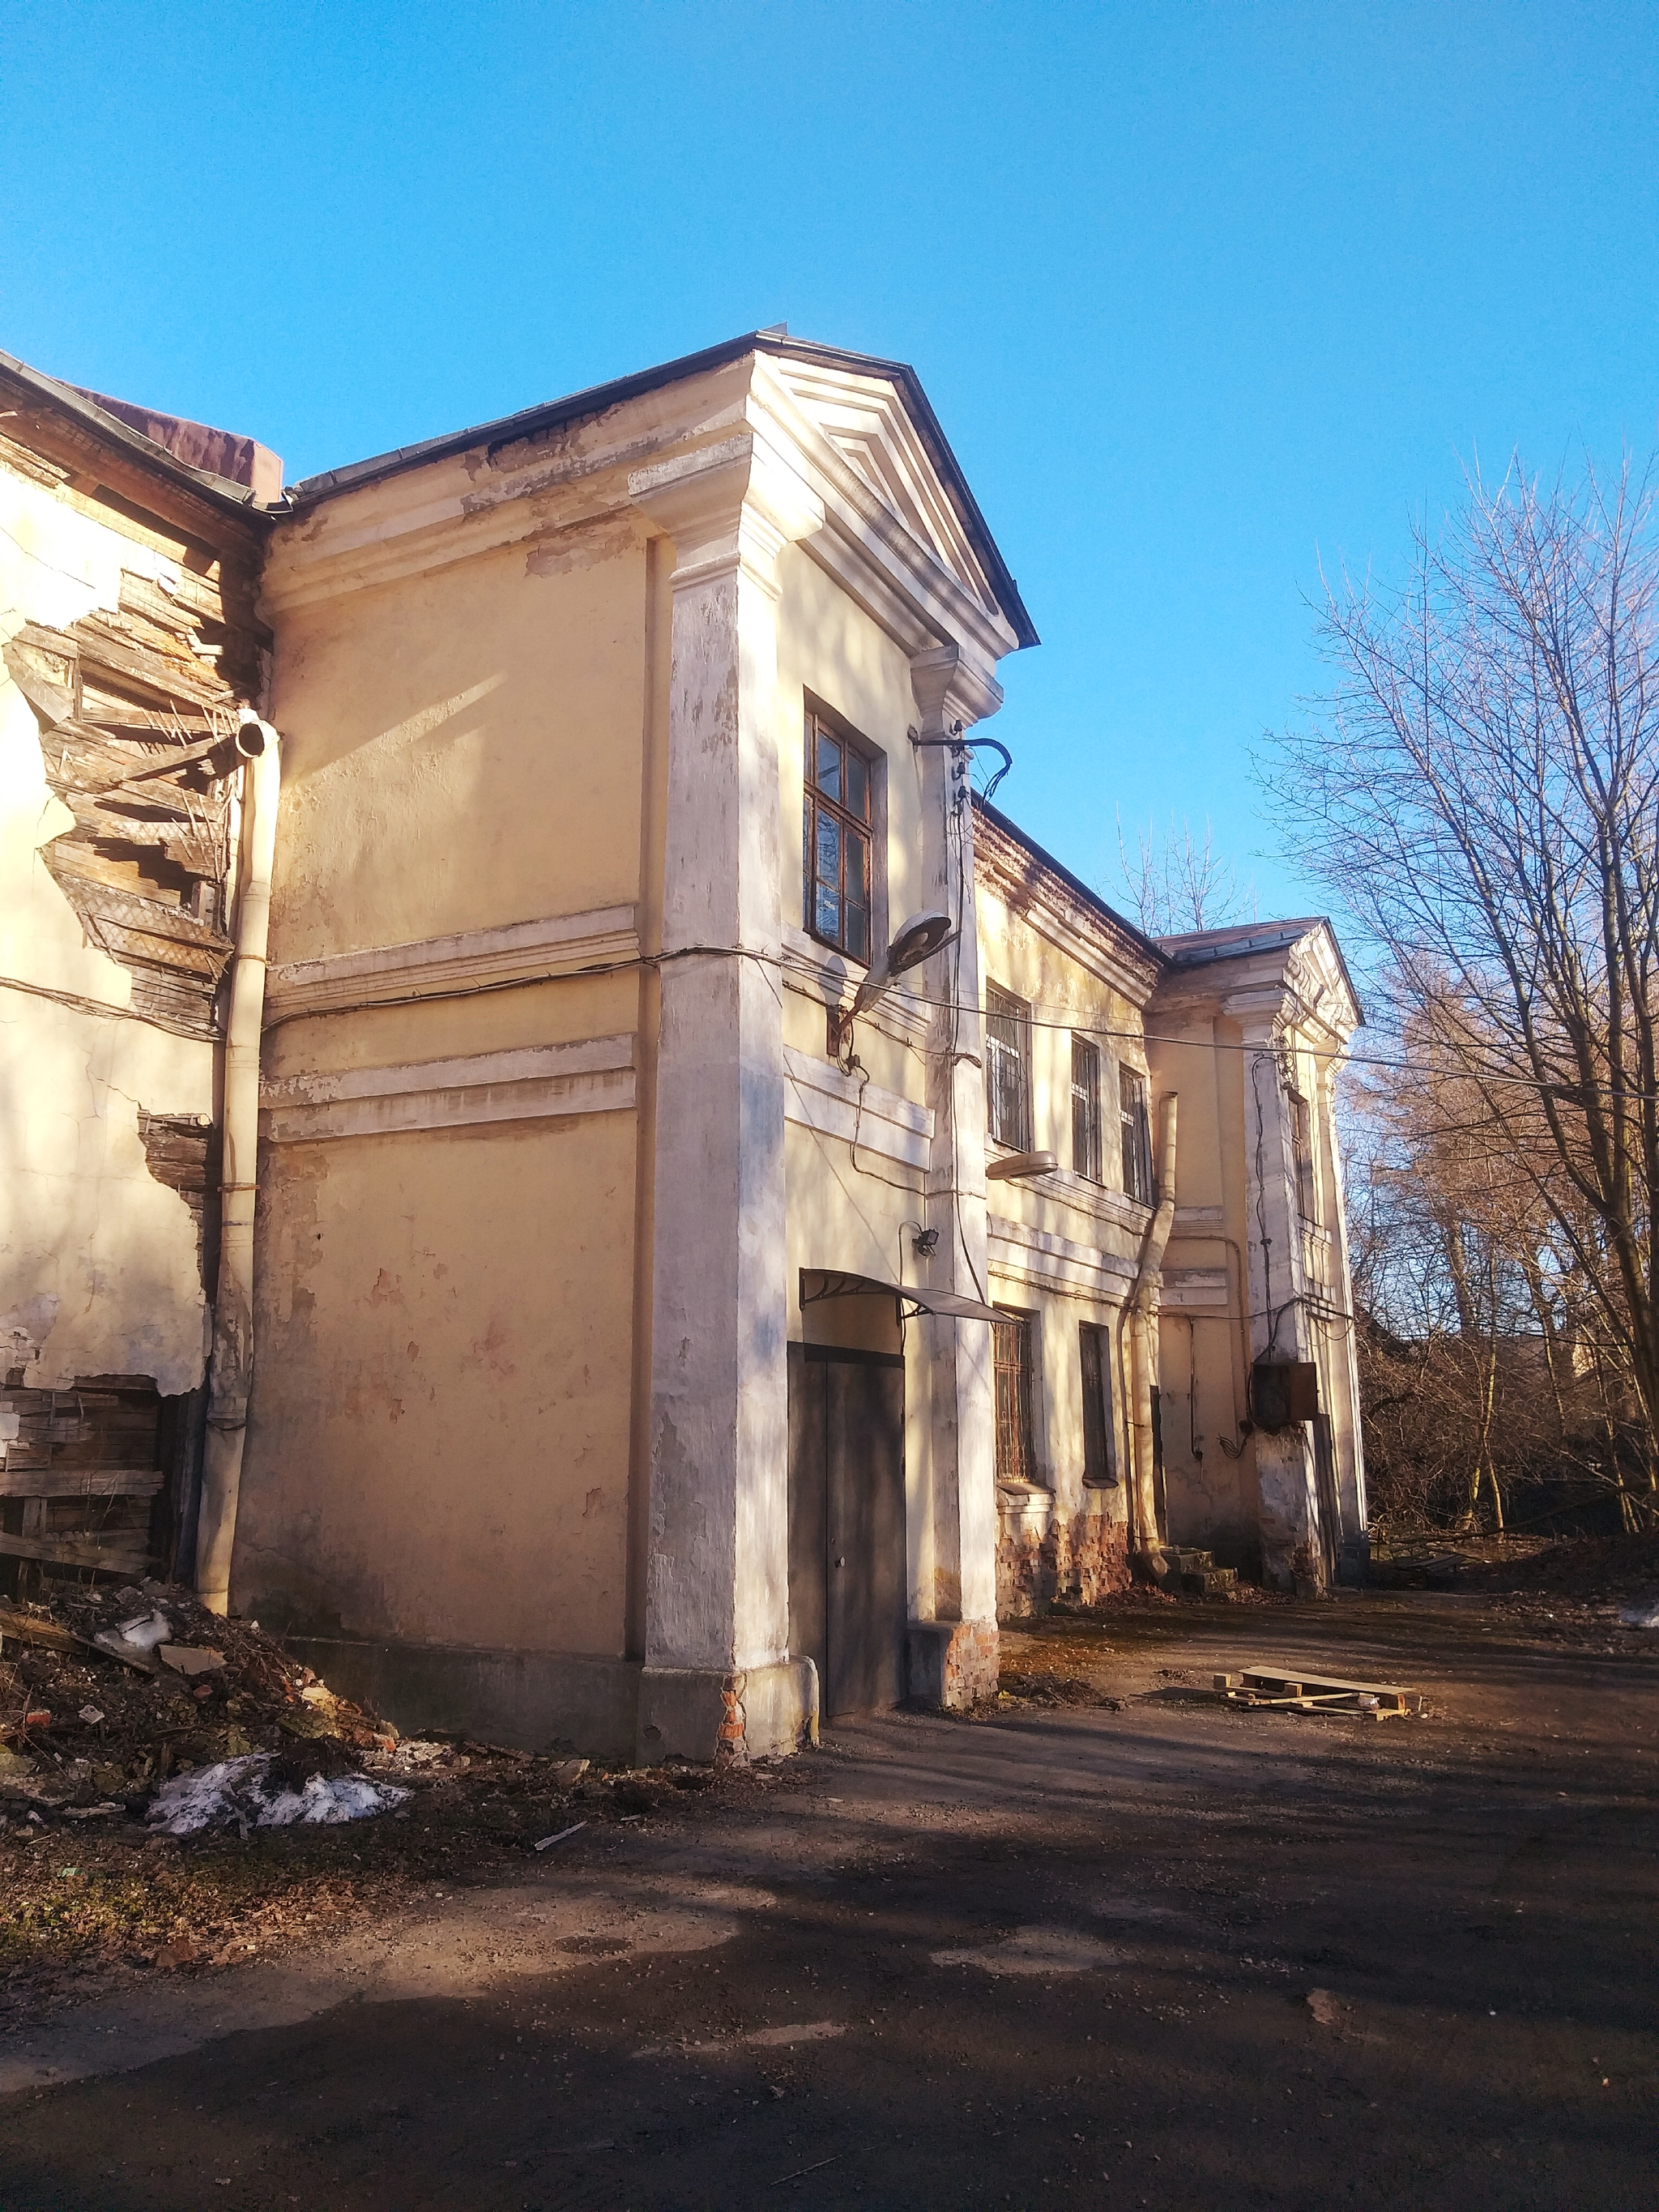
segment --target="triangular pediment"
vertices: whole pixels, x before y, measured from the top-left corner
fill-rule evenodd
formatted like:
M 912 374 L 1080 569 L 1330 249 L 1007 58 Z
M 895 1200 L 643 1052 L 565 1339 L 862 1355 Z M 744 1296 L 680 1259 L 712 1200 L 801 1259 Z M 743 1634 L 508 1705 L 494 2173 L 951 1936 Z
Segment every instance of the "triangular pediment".
M 771 355 L 769 364 L 804 414 L 818 428 L 842 460 L 866 489 L 902 524 L 988 611 L 998 612 L 998 595 L 893 379 L 783 353 Z

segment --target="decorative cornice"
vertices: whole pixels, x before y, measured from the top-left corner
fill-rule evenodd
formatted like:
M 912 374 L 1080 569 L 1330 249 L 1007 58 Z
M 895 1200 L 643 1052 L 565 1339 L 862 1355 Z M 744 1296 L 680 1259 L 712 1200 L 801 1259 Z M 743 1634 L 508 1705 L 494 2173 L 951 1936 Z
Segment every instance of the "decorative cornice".
M 271 966 L 266 986 L 266 1025 L 297 1017 L 382 1003 L 404 1003 L 462 991 L 566 975 L 635 959 L 639 951 L 635 907 L 627 904 Z
M 927 1168 L 931 1150 L 934 1119 L 932 1109 L 869 1082 L 862 1085 L 833 1063 L 785 1046 L 785 1121 L 850 1142 L 855 1138 L 859 1149 L 921 1170 Z
M 982 665 L 956 642 L 927 648 L 909 656 L 912 685 L 921 716 L 921 736 L 939 737 L 951 734 L 957 721 L 969 726 L 994 714 L 1003 703 L 1004 693 L 988 666 Z
M 635 1103 L 634 1036 L 624 1035 L 386 1067 L 291 1075 L 267 1079 L 260 1086 L 264 1133 L 272 1144 L 306 1142 L 631 1109 Z
M 776 562 L 783 544 L 808 538 L 824 525 L 823 504 L 793 468 L 750 428 L 721 442 L 673 456 L 629 475 L 627 489 L 630 502 L 672 540 L 677 552 L 672 586 L 677 592 L 738 568 L 775 594 L 778 588 Z
M 1012 915 L 1018 915 L 1082 968 L 1139 1010 L 1146 1006 L 1161 972 L 1161 961 L 1142 947 L 1127 927 L 1117 927 L 1103 910 L 1094 908 L 1030 848 L 976 805 L 975 824 L 975 877 Z

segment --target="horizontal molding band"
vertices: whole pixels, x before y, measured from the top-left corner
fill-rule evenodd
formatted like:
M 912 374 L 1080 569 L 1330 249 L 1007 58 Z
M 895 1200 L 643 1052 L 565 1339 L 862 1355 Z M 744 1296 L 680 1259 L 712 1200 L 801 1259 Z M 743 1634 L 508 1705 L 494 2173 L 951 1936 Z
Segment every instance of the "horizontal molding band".
M 1124 1285 L 1133 1285 L 1138 1270 L 1134 1262 L 1095 1247 L 1085 1245 L 1048 1231 L 1040 1231 L 1012 1218 L 987 1214 L 988 1241 L 996 1252 L 1017 1265 L 1028 1257 L 1082 1282 L 1098 1276 L 1106 1279 L 1119 1296 Z
M 786 1121 L 851 1142 L 856 1131 L 859 1149 L 916 1168 L 926 1169 L 929 1163 L 933 1128 L 933 1110 L 872 1083 L 864 1084 L 861 1109 L 859 1083 L 831 1062 L 784 1046 Z
M 413 999 L 471 988 L 490 988 L 638 957 L 636 909 L 629 903 L 271 966 L 266 979 L 266 1021 L 348 1008 L 383 999 Z
M 623 1110 L 635 1105 L 634 1036 L 625 1035 L 384 1068 L 290 1075 L 267 1080 L 260 1092 L 265 1135 L 276 1145 Z

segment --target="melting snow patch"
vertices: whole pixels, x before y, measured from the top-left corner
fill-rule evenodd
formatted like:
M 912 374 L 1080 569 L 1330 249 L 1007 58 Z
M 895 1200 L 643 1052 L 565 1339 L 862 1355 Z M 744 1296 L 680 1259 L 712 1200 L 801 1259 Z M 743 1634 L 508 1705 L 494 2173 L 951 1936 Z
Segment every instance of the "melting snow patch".
M 1124 1954 L 1087 1934 L 1060 1929 L 1031 1926 L 1020 1929 L 1012 1937 L 981 1946 L 937 1951 L 931 1955 L 935 1965 L 973 1966 L 995 1975 L 1036 1976 L 1079 1972 L 1124 1963 Z
M 253 1827 L 270 1828 L 298 1824 L 335 1825 L 368 1817 L 403 1802 L 410 1792 L 354 1772 L 331 1778 L 314 1774 L 297 1790 L 272 1786 L 267 1778 L 274 1757 L 253 1753 L 176 1778 L 158 1790 L 148 1811 L 150 1824 L 162 1832 L 181 1836 L 211 1827 L 236 1827 L 245 1835 Z
M 1659 1601 L 1626 1606 L 1620 1610 L 1619 1618 L 1623 1626 L 1644 1629 L 1659 1629 Z

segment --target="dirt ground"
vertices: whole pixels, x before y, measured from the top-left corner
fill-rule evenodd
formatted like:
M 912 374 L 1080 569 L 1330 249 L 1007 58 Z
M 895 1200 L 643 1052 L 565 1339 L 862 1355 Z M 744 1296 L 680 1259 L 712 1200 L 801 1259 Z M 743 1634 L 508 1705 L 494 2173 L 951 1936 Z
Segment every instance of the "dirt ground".
M 381 1913 L 317 1921 L 271 1958 L 109 1972 L 64 2002 L 20 2005 L 0 2045 L 0 2203 L 7 2212 L 196 2212 L 203 2205 L 335 2212 L 673 2212 L 742 2207 L 1150 2207 L 1649 2208 L 1659 2166 L 1659 2003 L 1656 1971 L 1659 1634 L 1619 1631 L 1608 1607 L 1542 1592 L 1514 1598 L 1411 1590 L 1285 1607 L 1145 1602 L 1005 1635 L 1005 1677 L 1024 1694 L 975 1720 L 895 1714 L 827 1732 L 823 1749 L 719 1790 L 662 1793 L 642 1818 L 611 1808 L 546 1854 L 466 1856 L 459 1839 Z M 1237 1711 L 1213 1698 L 1210 1675 L 1255 1658 L 1401 1683 L 1427 1693 L 1426 1717 L 1385 1722 Z M 75 1862 L 64 1829 L 26 1848 Z

